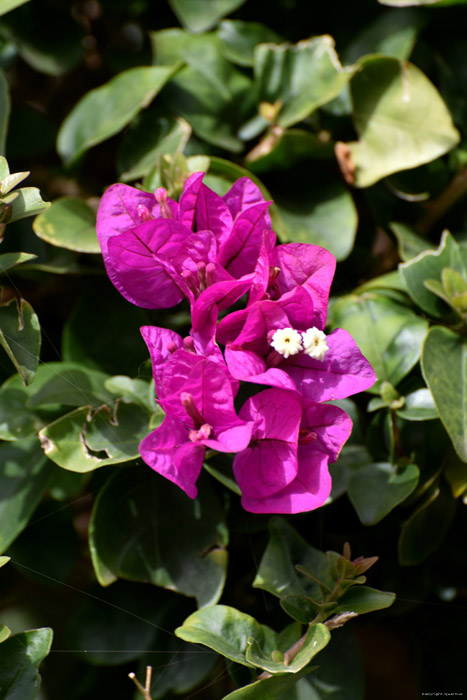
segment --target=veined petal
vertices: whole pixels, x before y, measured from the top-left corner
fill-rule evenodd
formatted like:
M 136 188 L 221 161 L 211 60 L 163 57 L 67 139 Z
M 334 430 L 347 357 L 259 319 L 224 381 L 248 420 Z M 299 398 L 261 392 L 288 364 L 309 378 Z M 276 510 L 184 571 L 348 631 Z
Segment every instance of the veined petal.
M 250 207 L 265 202 L 264 198 L 260 190 L 251 179 L 245 176 L 237 180 L 223 197 L 224 202 L 227 204 L 234 222 L 238 215 Z M 270 215 L 266 212 L 265 216 L 267 224 L 267 228 L 271 227 Z
M 260 251 L 264 231 L 268 229 L 268 220 L 265 216 L 269 203 L 261 203 L 252 206 L 239 214 L 228 236 L 224 240 L 219 250 L 219 262 L 233 277 L 238 278 L 254 271 Z

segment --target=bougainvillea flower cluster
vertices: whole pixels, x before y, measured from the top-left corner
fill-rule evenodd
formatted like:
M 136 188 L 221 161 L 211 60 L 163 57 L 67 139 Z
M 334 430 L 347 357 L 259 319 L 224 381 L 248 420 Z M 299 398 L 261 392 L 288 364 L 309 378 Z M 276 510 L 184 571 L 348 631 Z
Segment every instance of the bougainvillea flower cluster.
M 336 265 L 333 255 L 319 246 L 295 243 L 277 244 L 266 202 L 257 186 L 248 177 L 240 178 L 222 198 L 203 183 L 204 173 L 195 173 L 187 179 L 178 204 L 161 187 L 152 194 L 121 184 L 112 185 L 103 196 L 98 212 L 97 231 L 108 276 L 123 296 L 132 303 L 149 309 L 167 309 L 186 299 L 190 306 L 192 325 L 186 338 L 169 329 L 146 325 L 141 330 L 151 356 L 157 399 L 165 413 L 164 422 L 141 441 L 140 455 L 150 467 L 183 489 L 191 499 L 197 496 L 196 484 L 207 450 L 233 454 L 233 472 L 242 494 L 242 506 L 254 513 L 297 513 L 315 509 L 326 501 L 332 488 L 328 465 L 336 460 L 353 427 L 349 417 L 341 408 L 324 402 L 345 398 L 371 387 L 377 377 L 348 332 L 338 329 L 327 335 L 324 331 L 329 293 Z M 249 385 L 251 397 L 240 406 L 235 404 L 241 381 Z

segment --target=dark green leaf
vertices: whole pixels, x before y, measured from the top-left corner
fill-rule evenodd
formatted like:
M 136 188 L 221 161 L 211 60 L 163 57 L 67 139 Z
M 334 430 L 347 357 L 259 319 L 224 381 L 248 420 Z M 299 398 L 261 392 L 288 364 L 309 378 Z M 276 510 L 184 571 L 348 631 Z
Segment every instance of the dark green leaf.
M 334 611 L 337 614 L 345 612 L 353 612 L 359 615 L 386 608 L 392 605 L 396 597 L 394 593 L 384 591 L 380 591 L 375 589 L 360 585 L 351 587 L 338 601 L 338 605 Z
M 326 159 L 334 157 L 333 145 L 328 132 L 324 132 L 322 135 L 312 133 L 303 129 L 296 128 L 288 130 L 274 130 L 267 134 L 263 140 L 246 156 L 246 161 L 253 172 L 258 173 L 267 172 L 271 170 L 280 170 L 287 169 L 296 163 L 309 159 Z
M 33 254 L 19 252 L 17 253 L 7 253 L 0 255 L 0 274 L 5 272 L 9 269 L 15 266 L 20 264 L 37 258 L 37 256 Z
M 389 463 L 375 463 L 361 468 L 350 478 L 348 486 L 348 495 L 359 516 L 360 521 L 365 525 L 374 525 L 384 518 L 392 509 L 405 500 L 416 487 L 419 479 L 419 468 L 412 463 L 401 469 Z
M 169 0 L 169 3 L 180 22 L 185 28 L 195 33 L 207 31 L 216 25 L 221 18 L 233 12 L 243 4 L 246 0 Z
M 41 341 L 41 332 L 38 318 L 29 303 L 20 297 L 19 301 L 12 299 L 6 305 L 0 306 L 0 343 L 22 378 L 23 383 L 27 385 L 31 383 L 37 370 Z
M 317 667 L 307 667 L 295 674 L 284 674 L 262 679 L 238 689 L 223 698 L 225 700 L 273 700 L 279 698 L 296 684 L 298 680 L 312 671 Z
M 312 601 L 308 596 L 291 594 L 281 598 L 280 603 L 285 612 L 295 620 L 303 624 L 309 624 L 316 616 L 320 610 L 319 603 Z
M 440 417 L 448 433 L 459 456 L 465 463 L 467 460 L 467 340 L 449 329 L 439 326 L 435 326 L 430 329 L 423 348 L 422 361 L 422 368 L 425 379 L 432 394 Z
M 52 641 L 52 630 L 48 628 L 42 628 L 21 633 L 10 637 L 0 645 L 0 700 L 35 700 L 39 688 L 41 679 L 37 669 L 41 662 L 49 652 Z
M 398 245 L 398 250 L 401 260 L 405 262 L 427 250 L 432 249 L 431 243 L 414 232 L 412 228 L 402 223 L 392 222 L 389 227 L 396 237 Z
M 405 420 L 414 421 L 422 421 L 435 419 L 439 417 L 438 412 L 434 403 L 433 397 L 429 389 L 425 388 L 421 388 L 405 395 L 405 402 L 403 407 L 396 411 L 397 415 Z
M 147 466 L 116 473 L 100 492 L 95 504 L 90 529 L 90 548 L 95 571 L 101 585 L 109 585 L 118 577 L 152 583 L 196 597 L 200 606 L 216 603 L 221 593 L 225 580 L 227 561 L 226 547 L 228 538 L 221 507 L 208 484 L 202 484 L 197 499 L 193 502 L 177 487 L 151 471 Z
M 358 60 L 361 56 L 371 53 L 378 53 L 404 60 L 409 58 L 414 46 L 420 29 L 424 24 L 424 16 L 415 10 L 410 9 L 395 13 L 389 10 L 380 14 L 367 26 L 354 37 L 344 53 L 345 61 L 350 63 Z
M 217 34 L 221 42 L 222 52 L 226 59 L 241 66 L 253 66 L 253 60 L 254 50 L 257 44 L 269 42 L 274 43 L 278 43 L 282 40 L 278 34 L 265 25 L 257 22 L 248 22 L 237 20 L 225 20 L 220 23 Z
M 36 218 L 33 224 L 34 231 L 38 237 L 55 246 L 79 252 L 92 253 L 97 253 L 101 252 L 95 229 L 96 216 L 94 210 L 82 199 L 75 197 L 61 197 L 53 202 L 50 208 Z
M 0 551 L 4 551 L 24 528 L 41 499 L 50 479 L 52 466 L 44 456 L 36 439 L 18 441 L 14 443 L 0 443 L 0 456 L 2 467 L 0 474 L 0 492 L 2 496 L 0 503 Z
M 139 67 L 126 70 L 114 77 L 107 83 L 93 90 L 84 96 L 67 116 L 60 129 L 56 148 L 66 164 L 72 163 L 88 149 L 116 134 L 132 120 L 141 109 L 149 105 L 156 95 L 180 68 L 181 63 L 174 65 Z

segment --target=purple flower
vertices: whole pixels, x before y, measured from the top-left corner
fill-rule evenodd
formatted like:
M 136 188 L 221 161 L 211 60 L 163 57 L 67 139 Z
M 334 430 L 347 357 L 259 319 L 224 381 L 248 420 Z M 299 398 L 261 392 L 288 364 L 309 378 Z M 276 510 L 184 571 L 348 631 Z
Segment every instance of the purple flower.
M 256 513 L 298 513 L 312 510 L 322 505 L 328 497 L 331 489 L 331 480 L 327 465 L 336 460 L 343 445 L 349 436 L 352 428 L 351 420 L 345 412 L 335 406 L 319 404 L 278 389 L 268 389 L 249 399 L 240 411 L 240 418 L 254 422 L 250 445 L 244 450 L 235 456 L 233 466 L 235 476 L 242 492 L 242 504 L 245 510 Z
M 277 301 L 259 301 L 245 309 L 228 315 L 219 323 L 217 337 L 220 342 L 226 345 L 225 356 L 226 362 L 233 376 L 246 381 L 278 387 L 298 392 L 315 401 L 325 401 L 344 398 L 371 387 L 376 380 L 376 376 L 371 366 L 362 354 L 350 334 L 339 328 L 327 336 L 314 323 L 316 316 L 311 298 L 303 287 L 298 286 L 291 292 L 286 293 Z
M 206 447 L 222 452 L 232 453 L 243 450 L 249 443 L 252 425 L 238 417 L 233 406 L 233 386 L 228 371 L 219 364 L 205 357 L 195 355 L 180 348 L 167 360 L 159 377 L 162 397 L 160 403 L 167 414 L 161 426 L 146 436 L 140 444 L 140 453 L 144 461 L 153 469 L 179 486 L 192 498 L 196 497 L 197 491 L 195 484 L 201 470 Z

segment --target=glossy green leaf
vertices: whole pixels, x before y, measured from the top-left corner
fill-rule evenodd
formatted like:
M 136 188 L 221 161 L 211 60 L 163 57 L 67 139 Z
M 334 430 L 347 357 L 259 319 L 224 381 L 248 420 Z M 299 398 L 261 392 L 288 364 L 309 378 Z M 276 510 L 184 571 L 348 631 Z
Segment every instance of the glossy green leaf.
M 5 253 L 0 256 L 0 274 L 5 272 L 11 268 L 23 263 L 37 258 L 36 254 L 32 254 L 19 252 L 17 253 Z
M 287 127 L 302 121 L 319 107 L 329 102 L 338 95 L 353 75 L 355 67 L 342 68 L 331 36 L 325 35 L 306 40 L 294 45 L 284 44 L 261 44 L 256 47 L 254 54 L 254 74 L 260 100 L 272 104 L 279 100 L 283 104 L 276 122 L 282 127 Z
M 8 546 L 25 527 L 41 499 L 50 479 L 52 466 L 45 457 L 41 450 L 37 439 L 32 438 L 14 443 L 4 442 L 0 444 L 0 456 L 2 467 L 0 475 L 0 492 L 2 496 L 0 503 L 0 552 L 5 551 Z
M 53 202 L 50 208 L 35 219 L 33 225 L 34 231 L 39 238 L 55 246 L 79 252 L 92 253 L 100 253 L 101 249 L 97 238 L 95 225 L 96 219 L 95 211 L 82 199 L 75 197 L 61 197 Z
M 203 32 L 208 30 L 215 26 L 221 18 L 233 12 L 243 4 L 246 0 L 169 0 L 169 4 L 182 25 L 190 31 L 197 33 Z
M 435 326 L 430 329 L 423 347 L 422 360 L 422 369 L 425 380 L 432 394 L 440 417 L 452 441 L 458 455 L 463 461 L 467 463 L 467 340 L 449 329 L 439 326 Z
M 0 0 L 0 15 L 3 15 L 19 6 L 24 4 L 30 0 Z
M 336 462 L 330 465 L 330 472 L 332 479 L 332 490 L 329 499 L 332 503 L 346 491 L 349 480 L 354 473 L 360 468 L 369 464 L 373 461 L 369 452 L 366 446 L 362 444 L 345 444 Z
M 44 372 L 36 386 L 37 390 L 33 392 L 28 401 L 28 406 L 32 408 L 54 404 L 58 404 L 74 406 L 81 406 L 88 404 L 94 408 L 107 404 L 111 405 L 115 401 L 115 397 L 103 387 L 108 375 L 102 372 L 84 367 L 76 363 L 68 362 L 49 365 L 49 372 Z
M 449 310 L 445 302 L 426 287 L 425 280 L 436 280 L 441 283 L 442 270 L 447 267 L 451 267 L 467 277 L 467 257 L 456 241 L 449 232 L 444 230 L 439 247 L 435 250 L 428 250 L 419 254 L 414 258 L 399 265 L 400 272 L 405 280 L 410 296 L 425 312 L 437 318 L 445 317 Z
M 442 485 L 441 488 L 435 488 L 427 499 L 413 514 L 403 526 L 398 543 L 399 562 L 404 566 L 413 566 L 419 564 L 436 551 L 441 545 L 445 538 L 454 517 L 457 503 L 453 498 L 447 486 Z
M 345 61 L 351 63 L 358 60 L 363 55 L 373 53 L 379 53 L 406 61 L 412 52 L 419 32 L 425 23 L 423 15 L 417 11 L 410 9 L 396 13 L 389 10 L 380 14 L 368 25 L 358 32 L 347 47 L 344 53 Z
M 376 294 L 368 292 L 360 296 L 352 295 L 339 299 L 334 306 L 332 318 L 333 328 L 343 328 L 350 333 L 376 372 L 379 381 L 370 389 L 371 393 L 379 393 L 382 381 L 388 381 L 395 387 L 419 360 L 422 346 L 428 327 L 427 321 L 416 315 L 408 308 Z
M 263 648 L 272 652 L 275 648 L 276 635 L 271 629 L 257 622 L 256 619 L 231 607 L 223 605 L 214 605 L 195 612 L 184 621 L 183 625 L 175 630 L 175 635 L 186 641 L 202 644 L 212 649 L 223 656 L 237 663 L 254 668 L 254 664 L 247 660 L 246 655 L 248 641 L 251 637 Z
M 290 594 L 307 595 L 313 598 L 319 594 L 319 587 L 314 581 L 298 573 L 296 566 L 299 565 L 313 572 L 316 577 L 332 588 L 334 583 L 329 571 L 329 564 L 326 555 L 308 544 L 286 520 L 276 517 L 270 523 L 270 538 L 260 563 L 252 586 L 263 589 L 280 598 Z
M 66 117 L 59 131 L 57 143 L 57 150 L 66 164 L 72 163 L 88 149 L 118 133 L 133 119 L 140 110 L 149 105 L 157 94 L 182 66 L 179 62 L 174 65 L 139 67 L 126 70 L 114 77 L 107 83 L 91 91 L 84 96 Z
M 199 606 L 211 605 L 217 601 L 222 591 L 226 576 L 228 536 L 221 507 L 209 484 L 201 484 L 198 498 L 193 502 L 176 486 L 157 475 L 145 466 L 117 472 L 100 492 L 93 511 L 90 529 L 90 550 L 96 574 L 101 585 L 108 585 L 119 577 L 151 583 L 197 598 Z
M 10 112 L 10 105 L 9 86 L 4 73 L 0 68 L 0 152 L 1 154 L 5 153 L 5 148 Z M 1 4 L 0 6 L 0 13 L 1 11 Z M 4 0 L 6 3 L 8 0 Z
M 348 485 L 348 496 L 357 512 L 360 521 L 365 525 L 374 525 L 381 520 L 410 495 L 417 486 L 420 472 L 416 465 L 410 464 L 400 469 L 389 463 L 376 463 L 360 468 L 351 478 Z
M 226 59 L 241 66 L 253 66 L 253 60 L 254 50 L 257 44 L 269 42 L 278 43 L 281 41 L 281 37 L 271 29 L 265 25 L 257 22 L 247 22 L 239 20 L 225 20 L 220 23 L 217 33 L 221 43 L 222 52 Z
M 87 472 L 111 464 L 116 464 L 133 460 L 139 456 L 139 444 L 149 431 L 149 416 L 146 410 L 135 404 L 128 404 L 117 401 L 114 407 L 104 406 L 93 413 L 90 406 L 81 407 L 63 416 L 41 429 L 39 436 L 44 452 L 50 459 L 63 468 L 76 472 Z
M 153 167 L 157 165 L 160 155 L 172 155 L 183 151 L 191 135 L 191 127 L 184 119 L 180 118 L 175 119 L 168 115 L 156 117 L 153 113 L 148 110 L 139 115 L 132 126 L 123 139 L 117 157 L 117 167 L 121 173 L 119 181 L 128 182 L 140 178 L 148 174 Z
M 12 299 L 5 305 L 0 306 L 0 344 L 3 348 L 19 373 L 25 385 L 30 384 L 34 378 L 38 365 L 41 340 L 41 330 L 37 316 L 29 303 L 20 297 L 19 301 Z
M 291 594 L 281 598 L 280 604 L 283 609 L 287 614 L 295 620 L 303 624 L 309 624 L 317 615 L 320 610 L 320 606 L 308 597 L 303 595 L 297 595 Z
M 397 240 L 399 256 L 404 263 L 427 250 L 432 250 L 432 244 L 427 240 L 415 233 L 412 228 L 403 223 L 393 222 L 388 225 L 389 227 L 394 234 Z
M 344 612 L 353 612 L 359 615 L 390 607 L 396 599 L 395 593 L 377 590 L 366 586 L 359 586 L 353 586 L 339 599 L 338 604 L 334 611 L 337 615 Z
M 261 142 L 251 151 L 247 155 L 245 160 L 252 171 L 256 173 L 267 172 L 271 170 L 285 170 L 296 164 L 308 159 L 326 159 L 334 157 L 333 144 L 327 131 L 322 135 L 312 133 L 303 129 L 293 128 L 295 129 L 273 131 L 267 134 Z
M 405 401 L 403 407 L 396 411 L 397 415 L 405 420 L 416 421 L 432 420 L 439 417 L 431 392 L 428 388 L 421 388 L 409 393 L 405 395 Z
M 38 670 L 39 665 L 49 652 L 52 641 L 52 630 L 48 628 L 42 628 L 25 632 L 11 636 L 0 645 L 0 700 L 34 700 L 37 695 L 41 680 Z
M 11 174 L 9 174 L 5 177 L 1 179 L 0 188 L 0 195 L 4 195 L 7 194 L 17 186 L 21 182 L 29 176 L 30 172 L 28 171 L 24 171 Z
M 2 202 L 11 204 L 11 215 L 8 222 L 16 221 L 31 216 L 36 216 L 50 207 L 50 202 L 47 202 L 42 199 L 39 189 L 35 187 L 25 187 L 14 191 L 0 198 Z
M 351 84 L 355 128 L 359 136 L 360 141 L 347 144 L 340 163 L 347 180 L 358 187 L 367 187 L 390 174 L 418 166 L 431 161 L 447 152 L 459 142 L 459 135 L 448 110 L 437 90 L 424 74 L 414 65 L 397 59 L 376 54 L 363 58 L 360 62 L 361 70 L 355 74 Z
M 323 189 L 314 189 L 305 200 L 296 201 L 289 205 L 281 204 L 277 207 L 284 224 L 287 236 L 290 241 L 309 243 L 327 248 L 339 261 L 345 259 L 351 251 L 353 246 L 358 223 L 358 214 L 351 195 L 343 185 L 338 183 Z
M 251 115 L 254 104 L 254 98 L 251 79 L 236 68 L 223 57 L 220 42 L 216 34 L 192 35 L 180 29 L 168 29 L 150 33 L 155 59 L 158 64 L 179 61 L 184 61 L 186 65 L 171 81 L 164 93 L 172 110 L 184 118 L 191 126 L 195 134 L 207 142 L 232 152 L 242 151 L 243 143 L 237 136 L 237 130 Z
M 308 627 L 303 645 L 293 659 L 287 664 L 277 661 L 264 653 L 256 639 L 252 637 L 247 640 L 246 660 L 254 666 L 272 674 L 292 673 L 296 673 L 308 665 L 314 656 L 321 651 L 327 645 L 330 640 L 331 635 L 328 629 L 324 624 L 318 623 Z
M 447 455 L 444 467 L 444 474 L 449 484 L 453 497 L 458 498 L 464 495 L 467 490 L 467 464 L 461 461 L 453 451 L 452 454 Z

